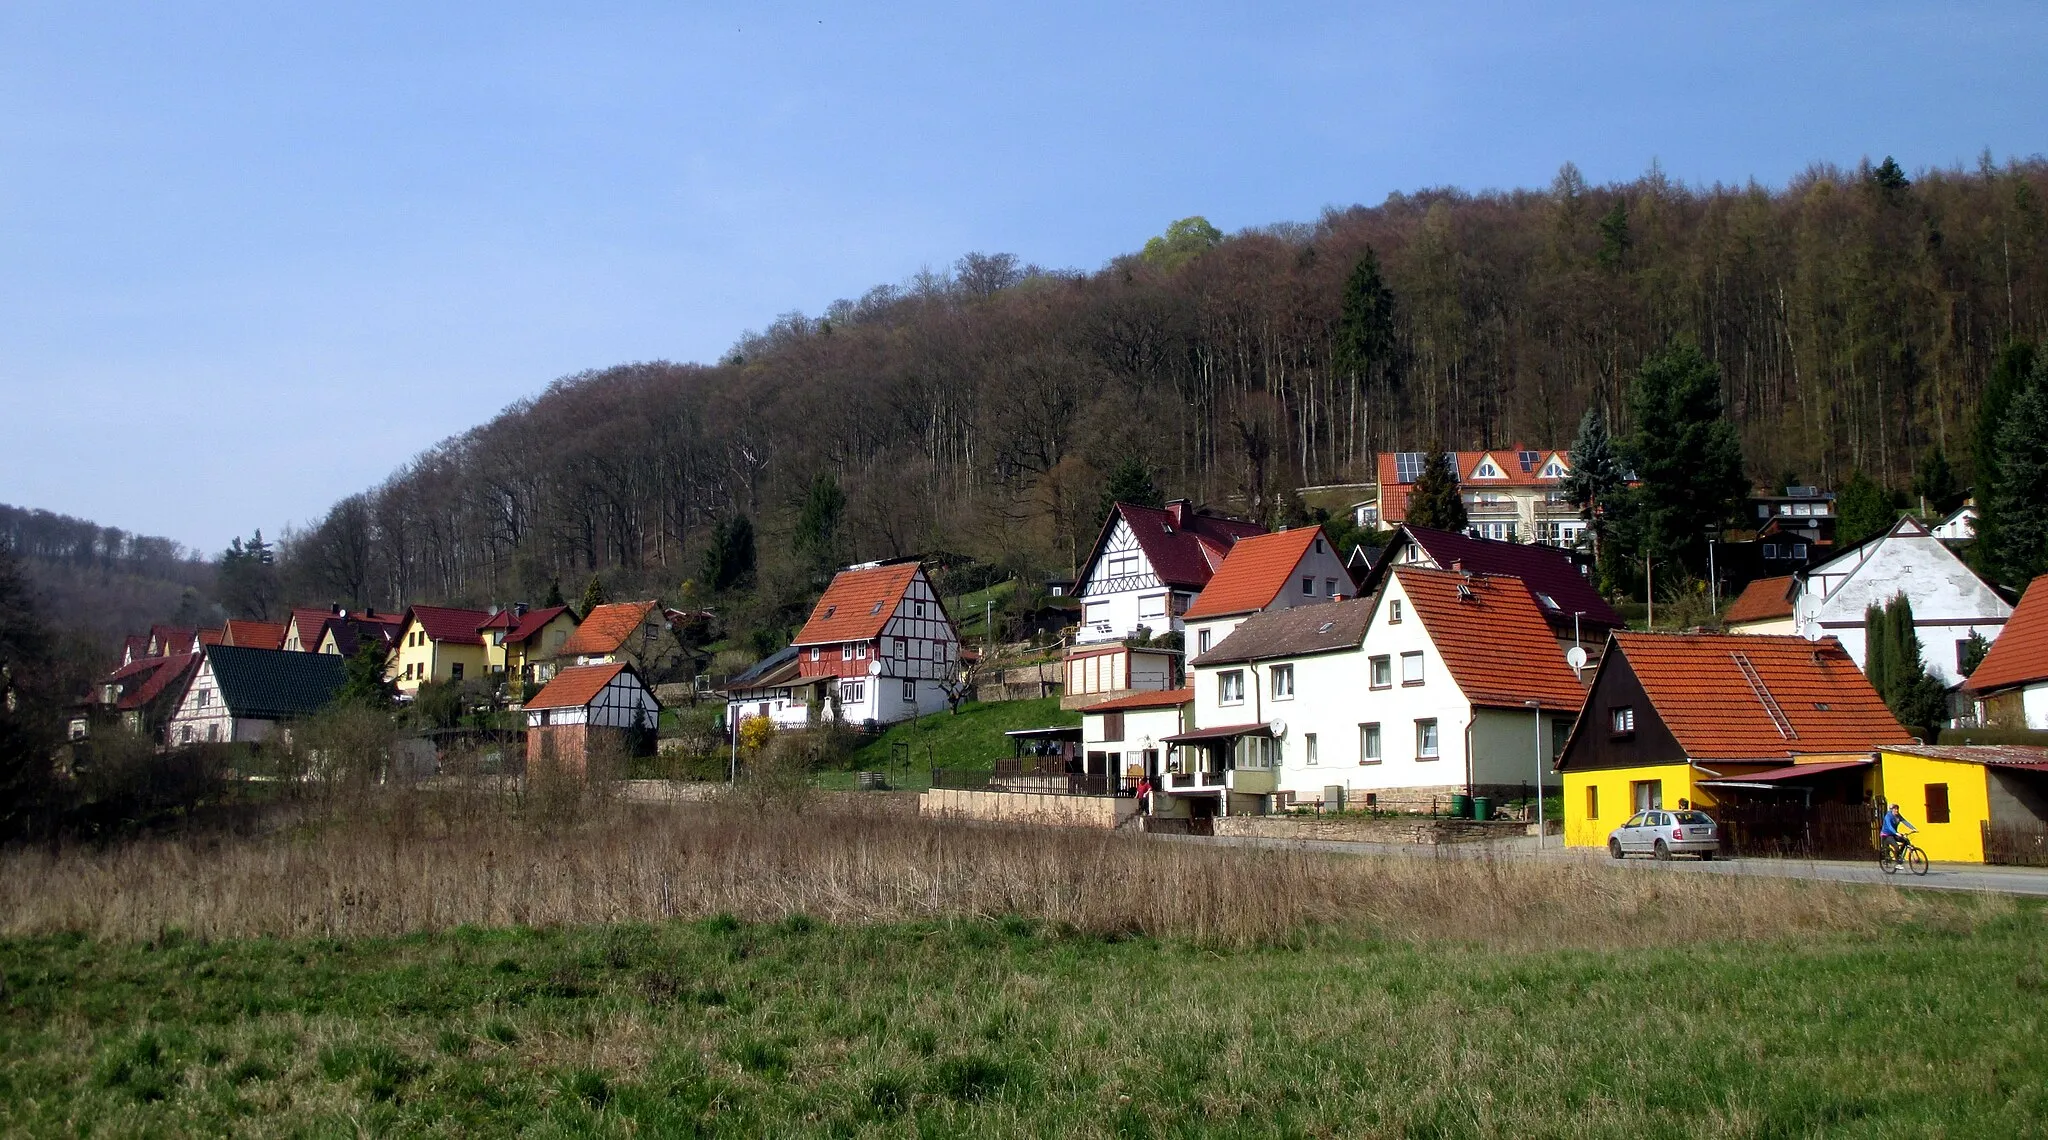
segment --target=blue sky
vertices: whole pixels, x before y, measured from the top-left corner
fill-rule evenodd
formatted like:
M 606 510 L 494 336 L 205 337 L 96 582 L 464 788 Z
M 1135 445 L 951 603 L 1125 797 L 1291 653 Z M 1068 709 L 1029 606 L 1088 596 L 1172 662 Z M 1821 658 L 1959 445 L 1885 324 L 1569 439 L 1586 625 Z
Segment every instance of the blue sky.
M 373 485 L 412 455 L 568 373 L 630 360 L 714 360 L 743 332 L 983 250 L 1055 267 L 1094 268 L 1184 215 L 1202 213 L 1227 232 L 1426 186 L 1544 186 L 1567 159 L 1595 183 L 1632 178 L 1655 160 L 1677 180 L 1782 183 L 1810 163 L 1896 155 L 1908 169 L 2041 152 L 2048 93 L 2048 4 L 1596 4 L 746 5 L 728 13 L 686 4 L 89 4 L 8 0 L 0 5 L 0 501 L 45 507 L 218 550 L 232 534 L 316 519 L 336 497 Z

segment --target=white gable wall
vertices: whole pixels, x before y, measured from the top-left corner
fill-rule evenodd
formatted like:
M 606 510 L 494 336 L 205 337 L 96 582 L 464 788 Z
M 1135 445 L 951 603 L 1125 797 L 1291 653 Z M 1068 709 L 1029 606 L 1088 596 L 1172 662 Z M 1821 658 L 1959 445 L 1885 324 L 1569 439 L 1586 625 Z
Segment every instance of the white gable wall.
M 1868 657 L 1863 623 L 1868 606 L 1886 603 L 1903 591 L 1912 604 L 1924 667 L 1946 687 L 1960 683 L 1956 645 L 1976 633 L 1994 641 L 2013 610 L 1939 539 L 1928 533 L 1893 533 L 1814 568 L 1803 576 L 1793 614 L 1798 633 L 1811 639 L 1833 634 L 1862 669 Z

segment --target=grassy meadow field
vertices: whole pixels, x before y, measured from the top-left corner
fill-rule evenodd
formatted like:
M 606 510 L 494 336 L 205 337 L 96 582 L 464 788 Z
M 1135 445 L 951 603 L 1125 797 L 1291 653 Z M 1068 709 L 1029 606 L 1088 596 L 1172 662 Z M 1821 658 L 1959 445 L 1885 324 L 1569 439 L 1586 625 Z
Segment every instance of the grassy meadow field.
M 2048 936 L 2039 907 L 2003 900 L 1737 877 L 1618 873 L 1599 864 L 1354 858 L 1084 833 L 965 827 L 890 815 L 812 811 L 795 817 L 725 804 L 642 810 L 613 805 L 545 818 L 427 803 L 300 819 L 256 835 L 149 839 L 113 849 L 0 855 L 0 1132 L 8 1135 L 1071 1136 L 1974 1136 L 2039 1134 L 2048 1120 Z

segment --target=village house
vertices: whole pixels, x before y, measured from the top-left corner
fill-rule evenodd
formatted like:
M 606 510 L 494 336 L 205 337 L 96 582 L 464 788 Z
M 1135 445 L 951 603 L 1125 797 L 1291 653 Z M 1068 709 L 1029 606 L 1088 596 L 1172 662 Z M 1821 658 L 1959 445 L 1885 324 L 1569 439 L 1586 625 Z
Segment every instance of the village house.
M 671 632 L 667 614 L 658 599 L 602 604 L 585 614 L 557 651 L 562 664 L 590 665 L 624 663 L 633 665 L 642 678 L 662 679 L 677 663 L 681 649 Z
M 1513 578 L 1522 582 L 1561 646 L 1582 648 L 1590 664 L 1596 664 L 1611 630 L 1625 628 L 1625 622 L 1593 585 L 1589 565 L 1574 553 L 1554 547 L 1492 540 L 1452 532 L 1403 524 L 1397 528 L 1360 584 L 1361 595 L 1379 591 L 1392 569 L 1401 566 L 1469 573 L 1483 576 Z
M 960 644 L 956 629 L 916 558 L 852 566 L 836 574 L 792 644 L 798 651 L 798 677 L 814 683 L 827 679 L 822 712 L 844 723 L 881 726 L 948 708 L 948 687 L 960 684 Z
M 286 633 L 286 623 L 279 623 L 230 618 L 224 624 L 221 644 L 246 648 L 283 649 Z
M 1606 847 L 1610 832 L 1638 811 L 1688 808 L 1719 809 L 1725 841 L 1838 852 L 1845 844 L 1868 852 L 1871 753 L 1878 747 L 1913 743 L 1840 643 L 1832 638 L 1745 634 L 1616 632 L 1596 674 L 1584 709 L 1557 764 L 1564 788 L 1565 840 L 1569 846 Z
M 775 729 L 800 729 L 812 724 L 825 704 L 824 686 L 837 686 L 837 675 L 821 673 L 807 678 L 802 675 L 799 665 L 800 650 L 793 645 L 771 655 L 730 680 L 723 692 L 727 704 L 725 724 L 736 725 L 747 718 L 765 717 Z
M 565 666 L 524 704 L 528 775 L 550 770 L 581 775 L 588 773 L 591 757 L 608 753 L 613 759 L 624 760 L 635 748 L 633 734 L 650 735 L 658 723 L 661 705 L 629 663 Z
M 1963 693 L 1973 701 L 1976 724 L 1995 728 L 2048 729 L 2048 584 L 2048 574 L 2031 581 L 1996 641 L 1963 684 Z
M 1797 630 L 1794 601 L 1797 591 L 1797 578 L 1791 574 L 1757 579 L 1749 583 L 1742 592 L 1722 613 L 1722 626 L 1727 632 L 1753 634 L 1795 634 Z
M 386 667 L 386 676 L 404 696 L 412 696 L 425 683 L 469 680 L 489 676 L 490 654 L 480 629 L 492 616 L 486 611 L 440 606 L 412 606 L 406 610 L 396 646 Z
M 1174 500 L 1161 509 L 1116 502 L 1081 572 L 1077 593 L 1082 605 L 1082 619 L 1076 635 L 1076 644 L 1120 641 L 1137 636 L 1141 628 L 1158 637 L 1183 630 L 1182 617 L 1239 540 L 1266 533 L 1265 527 L 1198 509 L 1188 500 Z
M 1936 537 L 1948 543 L 1966 543 L 1974 540 L 1976 536 L 1977 509 L 1974 502 L 1967 502 L 1929 528 Z
M 199 662 L 199 653 L 189 652 L 173 656 L 135 656 L 100 681 L 86 711 L 71 720 L 68 735 L 73 741 L 84 739 L 91 733 L 93 720 L 114 719 L 126 732 L 162 740 L 164 725 L 176 710 L 187 681 Z M 146 636 L 137 649 L 148 648 Z
M 1933 861 L 2039 863 L 2048 853 L 2048 748 L 2012 745 L 1893 745 L 1878 750 L 1881 801 L 1899 805 L 1903 815 L 1918 829 L 1909 836 Z
M 404 618 L 396 614 L 378 614 L 374 609 L 357 612 L 341 610 L 331 617 L 317 640 L 315 652 L 344 657 L 353 656 L 366 643 L 375 645 L 379 651 L 388 654 L 403 634 Z
M 1531 450 L 1518 445 L 1507 449 L 1448 452 L 1456 470 L 1471 529 L 1478 536 L 1496 540 L 1568 547 L 1577 545 L 1587 525 L 1561 488 L 1570 471 L 1568 457 L 1558 450 Z M 1377 456 L 1379 497 L 1355 510 L 1359 519 L 1374 518 L 1382 529 L 1390 529 L 1406 522 L 1408 500 L 1427 463 L 1428 452 L 1387 452 Z
M 1206 652 L 1245 619 L 1256 613 L 1336 601 L 1356 592 L 1349 571 L 1320 525 L 1247 537 L 1237 543 L 1183 616 L 1190 653 Z
M 1860 669 L 1866 664 L 1865 623 L 1868 607 L 1885 604 L 1901 593 L 1910 601 L 1926 670 L 1947 688 L 1963 680 L 1961 665 L 1972 635 L 1995 641 L 2012 613 L 2012 607 L 1921 523 L 1909 517 L 1900 519 L 1888 533 L 1858 545 L 1794 576 L 1792 599 L 1794 632 L 1810 639 L 1835 637 Z
M 167 740 L 170 744 L 259 742 L 272 738 L 282 724 L 316 713 L 331 702 L 346 681 L 346 662 L 336 656 L 216 645 L 205 647 L 167 727 Z
M 341 607 L 336 606 L 328 609 L 310 608 L 294 608 L 287 618 L 281 648 L 288 651 L 313 653 L 317 652 L 328 621 L 341 612 Z
M 1192 728 L 1193 691 L 1188 688 L 1161 691 L 1135 692 L 1083 709 L 1080 736 L 1080 774 L 1088 779 L 1089 790 L 1110 794 L 1129 794 L 1146 780 L 1156 786 L 1165 774 L 1166 741 Z
M 522 603 L 497 611 L 481 627 L 489 652 L 491 672 L 504 675 L 509 700 L 520 701 L 528 690 L 547 683 L 557 670 L 567 644 L 579 625 L 575 612 L 565 605 L 531 609 Z

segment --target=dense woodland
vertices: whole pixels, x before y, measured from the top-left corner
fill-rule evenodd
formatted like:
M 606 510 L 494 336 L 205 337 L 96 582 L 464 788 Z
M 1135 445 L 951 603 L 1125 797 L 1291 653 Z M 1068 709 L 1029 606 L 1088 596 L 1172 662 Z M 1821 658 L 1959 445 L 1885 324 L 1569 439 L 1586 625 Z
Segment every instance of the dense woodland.
M 968 254 L 952 269 L 834 304 L 818 317 L 791 313 L 711 365 L 631 364 L 575 375 L 423 454 L 280 545 L 280 582 L 266 602 L 533 601 L 559 581 L 572 596 L 595 574 L 613 593 L 701 591 L 758 581 L 744 604 L 786 614 L 803 603 L 825 561 L 945 550 L 1005 572 L 1069 572 L 1095 536 L 1107 480 L 1136 457 L 1163 491 L 1274 519 L 1302 485 L 1366 482 L 1377 450 L 1494 445 L 1570 446 L 1583 411 L 1599 406 L 1618 438 L 1632 431 L 1628 391 L 1644 359 L 1675 341 L 1693 341 L 1714 365 L 1750 480 L 1844 486 L 1854 474 L 1902 490 L 1932 445 L 1942 445 L 1967 484 L 1977 401 L 2003 349 L 2048 333 L 2048 160 L 1994 162 L 1907 174 L 1892 163 L 1813 167 L 1782 186 L 1682 187 L 1655 169 L 1629 183 L 1592 187 L 1568 164 L 1547 189 L 1478 194 L 1436 188 L 1228 237 L 1194 217 L 1093 273 L 1040 271 L 1008 255 Z M 741 525 L 759 540 L 758 572 L 721 573 L 719 550 Z M 796 532 L 823 475 L 831 484 L 827 534 Z
M 157 622 L 177 619 L 189 625 L 212 619 L 216 569 L 212 560 L 167 538 L 135 534 L 66 515 L 0 504 L 0 547 L 18 558 L 21 574 L 39 595 L 44 612 L 61 617 L 63 626 L 103 645 Z

